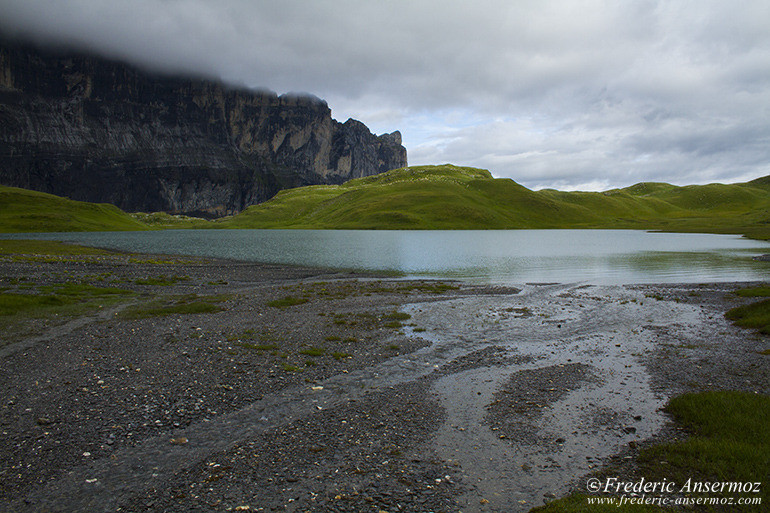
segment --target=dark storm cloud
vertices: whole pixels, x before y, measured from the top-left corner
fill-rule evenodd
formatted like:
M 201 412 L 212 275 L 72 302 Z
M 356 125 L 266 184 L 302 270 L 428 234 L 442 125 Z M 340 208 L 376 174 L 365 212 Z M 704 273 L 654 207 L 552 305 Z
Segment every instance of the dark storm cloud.
M 192 72 L 278 92 L 305 91 L 326 99 L 339 119 L 356 116 L 377 132 L 402 130 L 412 164 L 449 162 L 486 167 L 498 176 L 509 176 L 530 187 L 602 188 L 649 180 L 689 183 L 745 180 L 770 173 L 770 34 L 765 26 L 770 15 L 770 2 L 600 1 L 357 1 L 137 0 L 118 2 L 103 0 L 0 0 L 0 25 L 7 32 L 51 43 L 86 47 L 162 70 Z

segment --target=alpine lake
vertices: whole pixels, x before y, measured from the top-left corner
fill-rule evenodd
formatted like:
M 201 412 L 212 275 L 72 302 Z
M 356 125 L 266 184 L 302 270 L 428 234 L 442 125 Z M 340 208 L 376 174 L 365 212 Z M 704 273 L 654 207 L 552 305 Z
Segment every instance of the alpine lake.
M 291 230 L 174 230 L 139 232 L 88 232 L 4 234 L 3 238 L 53 240 L 139 253 L 190 255 L 255 262 L 366 271 L 386 271 L 409 278 L 448 278 L 471 282 L 509 285 L 525 283 L 588 283 L 604 285 L 643 283 L 692 283 L 766 280 L 770 274 L 770 263 L 755 258 L 770 252 L 770 243 L 729 235 L 649 232 L 637 230 L 472 230 L 445 231 Z

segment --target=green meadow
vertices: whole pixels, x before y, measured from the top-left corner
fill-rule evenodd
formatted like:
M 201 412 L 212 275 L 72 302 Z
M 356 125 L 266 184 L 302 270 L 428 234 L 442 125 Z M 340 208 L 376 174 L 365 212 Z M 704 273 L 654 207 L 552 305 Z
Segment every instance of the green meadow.
M 144 230 L 147 226 L 111 204 L 99 204 L 75 201 L 49 194 L 10 187 L 0 186 L 0 232 L 10 233 L 31 232 Z
M 0 187 L 0 232 L 127 230 L 191 228 L 413 229 L 539 229 L 562 228 L 625 229 L 744 234 L 752 238 L 770 239 L 770 176 L 745 183 L 678 186 L 662 183 L 641 183 L 625 188 L 599 192 L 565 192 L 548 189 L 534 192 L 510 179 L 495 178 L 486 170 L 449 165 L 402 168 L 374 176 L 351 180 L 343 184 L 309 186 L 282 191 L 269 201 L 250 207 L 238 215 L 213 221 L 163 214 L 128 214 L 111 205 L 85 203 L 16 188 Z
M 332 186 L 311 186 L 282 191 L 268 202 L 248 208 L 240 214 L 217 224 L 231 228 L 379 229 L 489 229 L 618 228 L 692 232 L 737 233 L 764 239 L 770 238 L 770 177 L 739 184 L 716 184 L 680 187 L 661 183 L 641 183 L 630 187 L 602 192 L 562 192 L 554 190 L 532 191 L 509 179 L 494 178 L 487 170 L 444 165 L 405 168 Z

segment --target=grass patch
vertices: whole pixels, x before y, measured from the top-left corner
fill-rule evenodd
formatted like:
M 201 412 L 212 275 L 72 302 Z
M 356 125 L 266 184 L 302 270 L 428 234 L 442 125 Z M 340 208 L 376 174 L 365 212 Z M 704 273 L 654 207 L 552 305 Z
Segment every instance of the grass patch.
M 407 320 L 411 318 L 411 315 L 404 312 L 395 312 L 395 311 L 390 313 L 383 316 L 383 319 L 388 320 L 395 320 L 400 321 Z
M 351 357 L 351 354 L 343 352 L 332 352 L 332 357 L 337 360 L 340 360 L 346 358 Z
M 121 317 L 128 319 L 140 319 L 158 316 L 198 314 L 219 312 L 225 309 L 219 304 L 229 299 L 231 297 L 224 295 L 204 296 L 200 296 L 196 294 L 188 294 L 190 295 L 174 296 L 156 300 L 140 305 L 134 305 L 121 312 Z
M 736 290 L 735 294 L 741 297 L 770 297 L 770 286 L 762 286 L 760 287 L 753 287 Z
M 286 296 L 286 297 L 268 302 L 267 305 L 268 306 L 276 308 L 285 308 L 302 304 L 306 303 L 310 300 L 306 298 L 299 298 L 291 296 Z
M 73 317 L 86 314 L 102 307 L 114 305 L 133 297 L 135 293 L 129 290 L 105 287 L 97 287 L 84 284 L 64 283 L 60 284 L 36 287 L 30 284 L 19 284 L 14 291 L 9 287 L 0 293 L 0 329 L 4 334 L 3 339 L 7 342 L 25 335 L 32 326 L 31 319 Z
M 731 506 L 730 511 L 765 511 L 770 495 L 765 484 L 770 461 L 770 397 L 762 395 L 741 392 L 710 391 L 674 397 L 666 408 L 676 421 L 691 432 L 692 436 L 686 440 L 653 446 L 642 451 L 637 459 L 638 473 L 648 481 L 660 481 L 664 478 L 670 482 L 675 482 L 679 492 L 691 478 L 691 482 L 762 482 L 760 497 L 763 505 Z M 587 495 L 572 495 L 531 511 L 542 513 L 609 511 L 632 512 L 663 512 L 671 509 L 648 506 L 641 506 L 588 505 Z M 747 497 L 755 498 L 758 494 L 710 493 L 702 496 Z M 701 495 L 691 489 L 687 496 L 694 497 Z
M 766 349 L 768 350 L 765 350 L 758 352 L 758 354 L 763 355 L 770 355 L 770 349 Z
M 4 292 L 0 293 L 0 315 L 4 317 L 22 315 L 30 317 L 39 317 L 51 314 L 61 314 L 66 315 L 79 313 L 97 303 L 109 304 L 135 294 L 133 291 L 123 289 L 96 287 L 90 285 L 66 283 L 58 285 L 43 286 L 34 291 L 33 287 L 23 286 L 22 289 L 31 291 L 33 293 L 26 293 Z
M 342 340 L 341 339 L 341 337 L 335 335 L 331 335 L 326 337 L 325 336 L 325 340 L 330 342 L 334 342 Z
M 747 328 L 753 328 L 766 335 L 770 335 L 770 299 L 766 299 L 755 303 L 734 308 L 728 311 L 725 315 L 726 318 L 733 321 L 736 325 Z
M 302 372 L 302 368 L 292 364 L 286 363 L 288 362 L 282 362 L 282 367 L 285 372 Z
M 448 291 L 453 290 L 458 290 L 460 286 L 451 285 L 444 283 L 422 283 L 420 284 L 409 285 L 404 287 L 399 287 L 399 290 L 406 291 L 413 291 L 415 290 L 427 293 L 438 294 L 442 294 Z

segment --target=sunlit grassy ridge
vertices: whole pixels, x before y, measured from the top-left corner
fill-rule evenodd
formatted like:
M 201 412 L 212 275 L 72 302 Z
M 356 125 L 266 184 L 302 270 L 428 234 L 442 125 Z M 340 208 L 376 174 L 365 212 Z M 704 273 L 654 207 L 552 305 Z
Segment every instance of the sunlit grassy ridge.
M 128 215 L 112 205 L 77 202 L 47 194 L 0 186 L 0 232 L 131 230 L 175 228 L 295 228 L 318 229 L 529 229 L 552 228 L 618 228 L 719 233 L 739 233 L 762 239 L 770 239 L 770 176 L 740 184 L 716 184 L 679 187 L 663 183 L 640 183 L 630 187 L 602 192 L 562 192 L 554 190 L 532 191 L 509 179 L 496 179 L 486 170 L 448 165 L 405 168 L 374 176 L 351 180 L 341 185 L 312 186 L 282 191 L 268 202 L 253 206 L 233 218 L 211 221 L 159 213 Z
M 487 170 L 443 165 L 405 168 L 374 176 L 353 180 L 337 186 L 312 186 L 283 191 L 266 203 L 251 207 L 239 215 L 220 224 L 235 228 L 444 229 L 589 228 L 626 228 L 725 233 L 742 233 L 759 238 L 770 238 L 770 178 L 766 177 L 743 184 L 714 184 L 679 187 L 661 183 L 642 183 L 626 188 L 600 192 L 563 192 L 552 190 L 532 191 L 509 179 L 495 179 Z
M 147 229 L 146 225 L 136 220 L 113 205 L 91 203 L 75 201 L 49 194 L 10 187 L 0 186 L 0 232 L 11 233 L 15 232 L 104 231 L 140 230 Z

